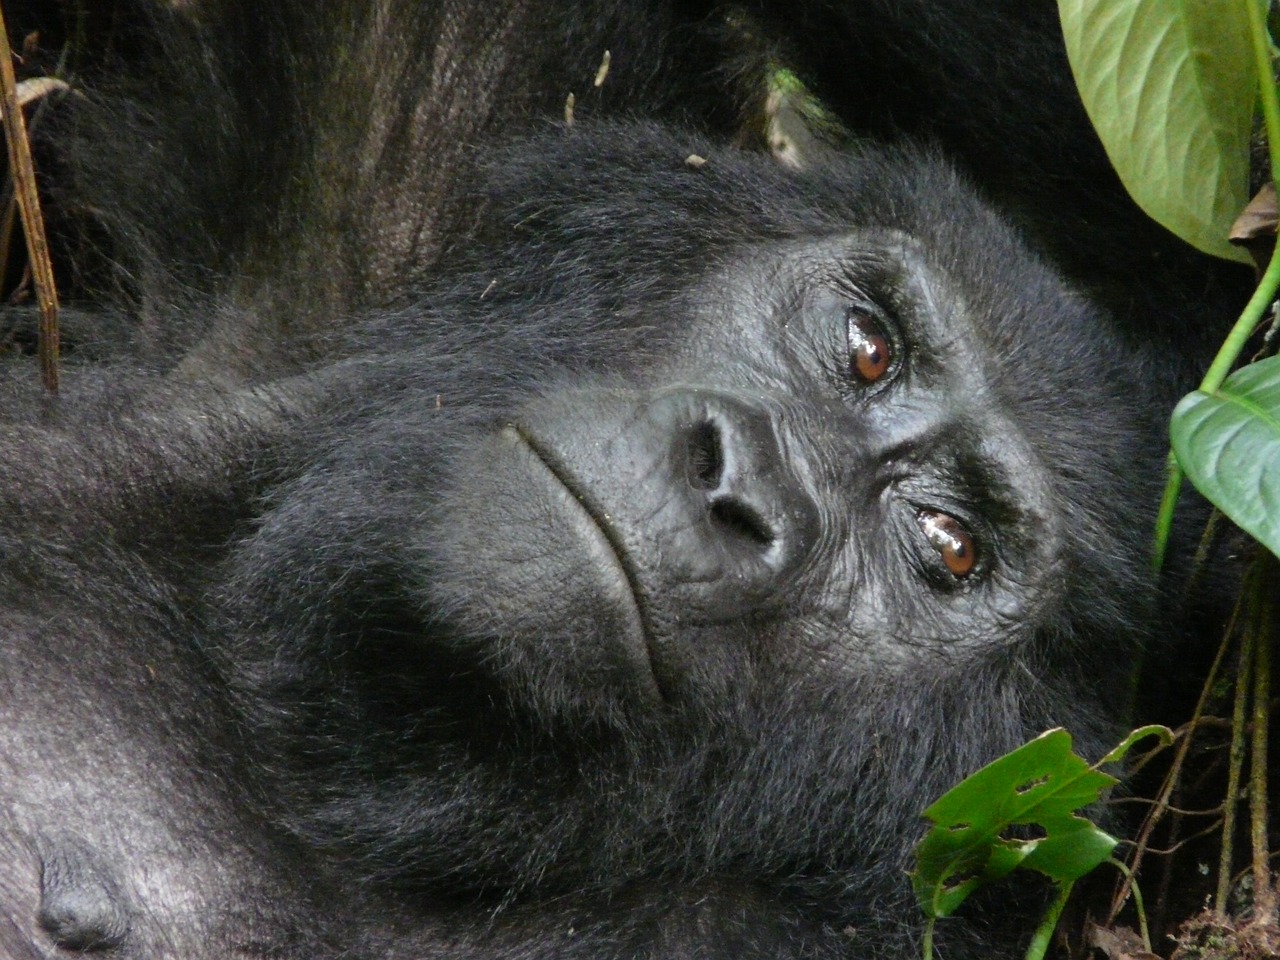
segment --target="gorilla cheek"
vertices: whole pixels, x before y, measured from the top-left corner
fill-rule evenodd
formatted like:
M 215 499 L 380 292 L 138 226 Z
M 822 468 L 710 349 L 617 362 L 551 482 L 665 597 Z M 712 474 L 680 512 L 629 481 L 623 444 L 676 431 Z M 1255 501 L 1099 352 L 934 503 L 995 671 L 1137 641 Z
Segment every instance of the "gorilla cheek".
M 538 691 L 539 706 L 557 711 L 617 698 L 655 704 L 662 699 L 654 674 L 641 616 L 627 572 L 605 534 L 572 493 L 512 427 L 480 441 L 457 466 L 452 492 L 446 492 L 442 521 L 431 526 L 420 545 L 426 570 L 426 594 L 432 617 L 441 618 L 444 631 L 519 690 Z

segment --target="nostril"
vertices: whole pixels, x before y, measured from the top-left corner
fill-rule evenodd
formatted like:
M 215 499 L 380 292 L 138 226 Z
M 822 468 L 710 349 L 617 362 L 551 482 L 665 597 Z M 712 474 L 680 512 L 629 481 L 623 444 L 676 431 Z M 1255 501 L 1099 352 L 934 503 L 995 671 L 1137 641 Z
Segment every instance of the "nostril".
M 710 491 L 717 489 L 721 482 L 725 464 L 720 431 L 715 423 L 707 421 L 698 424 L 689 432 L 688 443 L 688 481 L 695 490 Z
M 732 497 L 724 497 L 713 500 L 709 510 L 712 520 L 737 537 L 764 547 L 771 546 L 775 539 L 774 531 L 761 514 L 748 505 Z
M 683 426 L 684 462 L 687 483 L 695 495 L 692 499 L 705 513 L 706 529 L 713 539 L 737 555 L 754 557 L 771 551 L 778 546 L 783 533 L 768 518 L 769 514 L 759 508 L 770 501 L 771 486 L 761 471 L 762 452 L 753 441 L 751 423 L 709 412 Z

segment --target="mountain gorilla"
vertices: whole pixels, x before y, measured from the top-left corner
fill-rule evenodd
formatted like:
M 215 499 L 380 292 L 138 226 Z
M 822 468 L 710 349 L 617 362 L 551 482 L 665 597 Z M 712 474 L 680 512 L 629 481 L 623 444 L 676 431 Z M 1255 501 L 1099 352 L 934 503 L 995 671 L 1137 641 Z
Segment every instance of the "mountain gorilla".
M 513 3 L 475 18 L 466 5 L 280 5 L 198 5 L 161 30 L 165 70 L 104 79 L 119 88 L 50 130 L 63 170 L 62 210 L 97 216 L 138 319 L 122 343 L 95 343 L 91 318 L 59 399 L 36 397 L 22 365 L 7 375 L 0 480 L 0 617 L 4 638 L 0 809 L 0 954 L 22 959 L 101 949 L 123 957 L 780 957 L 916 955 L 918 922 L 905 872 L 923 806 L 965 773 L 1052 725 L 1068 725 L 1086 754 L 1098 755 L 1123 721 L 1128 670 L 1146 640 L 1170 636 L 1145 567 L 1145 545 L 1160 475 L 1164 384 L 1135 333 L 1071 290 L 933 152 L 862 144 L 814 156 L 800 173 L 678 126 L 579 119 L 477 141 L 481 129 L 549 102 L 564 70 L 589 87 L 606 40 L 623 107 L 721 132 L 736 103 L 704 89 L 696 56 L 726 40 L 653 5 L 632 26 L 621 6 L 550 13 Z M 975 906 L 939 934 L 949 957 L 1012 956 L 1029 922 L 1009 905 Z M 512 53 L 519 26 L 535 32 L 528 53 Z

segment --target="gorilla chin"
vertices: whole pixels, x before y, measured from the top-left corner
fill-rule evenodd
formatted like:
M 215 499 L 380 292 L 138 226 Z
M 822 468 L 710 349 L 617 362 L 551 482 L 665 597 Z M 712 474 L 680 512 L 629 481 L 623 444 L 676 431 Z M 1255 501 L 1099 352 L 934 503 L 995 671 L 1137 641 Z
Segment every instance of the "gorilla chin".
M 607 518 L 598 514 L 555 460 L 521 428 L 512 424 L 474 444 L 454 467 L 455 477 L 441 510 L 444 519 L 423 534 L 431 544 L 422 551 L 427 560 L 425 593 L 447 635 L 491 664 L 509 690 L 541 691 L 545 696 L 531 706 L 556 714 L 598 710 L 603 695 L 611 710 L 628 703 L 657 704 L 662 698 L 652 659 L 648 631 L 625 556 L 610 535 Z M 584 705 L 580 690 L 593 691 Z M 529 637 L 539 638 L 535 650 Z

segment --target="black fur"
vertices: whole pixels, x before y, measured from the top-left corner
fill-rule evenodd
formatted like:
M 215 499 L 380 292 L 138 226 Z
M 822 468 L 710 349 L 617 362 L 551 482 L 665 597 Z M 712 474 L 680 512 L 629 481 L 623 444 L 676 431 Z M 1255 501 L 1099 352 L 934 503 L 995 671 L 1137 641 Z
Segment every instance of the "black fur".
M 297 828 L 382 879 L 521 907 L 553 894 L 608 905 L 637 887 L 672 909 L 725 882 L 748 882 L 789 904 L 781 912 L 820 929 L 858 928 L 864 949 L 884 938 L 886 897 L 895 928 L 910 911 L 904 874 L 920 803 L 984 760 L 1057 723 L 1068 723 L 1092 752 L 1113 735 L 1104 706 L 1124 697 L 1115 649 L 1137 650 L 1144 629 L 1143 506 L 1154 492 L 1157 427 L 1126 384 L 1133 376 L 1100 319 L 1059 287 L 944 170 L 906 154 L 873 154 L 794 178 L 687 137 L 612 126 L 598 133 L 518 143 L 492 167 L 483 251 L 476 266 L 375 336 L 395 345 L 383 388 L 391 403 L 341 420 L 334 452 L 277 494 L 263 527 L 231 559 L 239 634 L 250 637 L 231 657 L 278 758 L 272 765 L 295 771 Z M 803 328 L 810 289 L 791 289 L 779 260 L 801 256 L 823 271 L 822 249 L 854 227 L 874 251 L 885 230 L 909 233 L 938 282 L 950 352 L 984 358 L 983 399 L 969 409 L 945 403 L 949 430 L 965 431 L 967 417 L 1009 416 L 1053 479 L 1044 496 L 1055 554 L 1038 566 L 1007 515 L 1003 549 L 1026 560 L 1013 600 L 996 587 L 881 584 L 874 568 L 894 564 L 866 514 L 836 502 L 859 498 L 876 455 L 858 431 L 877 430 L 878 415 L 832 412 L 841 387 L 799 379 L 794 355 L 775 369 L 774 324 Z M 767 415 L 793 463 L 760 469 L 768 501 L 775 468 L 820 494 L 815 505 L 784 508 L 792 518 L 816 507 L 813 552 L 777 580 L 691 581 L 677 571 L 713 545 L 663 536 L 663 479 L 627 475 L 646 459 L 641 416 L 662 397 L 699 407 L 704 391 L 732 425 Z M 630 554 L 655 668 L 659 706 L 618 646 L 616 614 L 567 541 L 540 542 L 543 493 L 524 505 L 485 436 L 509 420 L 543 443 Z M 989 513 L 1031 506 L 1032 489 L 982 488 L 970 492 Z M 911 329 L 908 360 L 924 368 L 934 347 Z M 761 907 L 755 923 L 772 931 L 779 919 Z M 1016 603 L 991 621 L 978 606 Z M 684 165 L 688 152 L 709 157 L 700 170 Z
M 915 956 L 919 924 L 905 873 L 923 807 L 963 774 L 1054 724 L 1068 725 L 1086 754 L 1100 754 L 1124 721 L 1129 669 L 1147 642 L 1179 634 L 1145 569 L 1146 538 L 1161 474 L 1164 397 L 1187 359 L 1164 362 L 1129 315 L 1116 320 L 1064 285 L 932 150 L 855 145 L 794 174 L 726 143 L 743 103 L 723 74 L 804 53 L 822 78 L 832 69 L 814 34 L 792 23 L 758 39 L 768 9 L 691 22 L 657 4 L 555 11 L 512 3 L 476 16 L 470 5 L 392 4 L 387 28 L 366 4 L 203 7 L 199 25 L 158 15 L 132 62 L 99 81 L 112 92 L 48 128 L 65 165 L 61 204 L 92 208 L 112 241 L 107 262 L 133 311 L 128 341 L 72 368 L 59 401 L 34 397 L 23 366 L 9 374 L 0 479 L 0 616 L 5 638 L 0 840 L 0 946 L 14 956 L 103 947 L 129 957 Z M 1031 923 L 1024 912 L 976 904 L 940 934 L 949 957 L 1013 956 Z M 929 510 L 957 517 L 977 538 L 980 565 L 965 579 L 946 573 L 918 524 Z M 848 367 L 850 315 L 874 317 L 895 359 L 885 380 L 864 384 Z M 585 94 L 571 131 L 557 121 L 566 84 Z M 589 85 L 606 44 L 613 64 L 601 93 Z M 601 122 L 612 111 L 696 124 Z M 522 132 L 477 138 L 528 113 Z
M 755 5 L 769 35 L 787 38 L 798 71 L 855 132 L 879 141 L 922 140 L 938 143 L 1058 266 L 1073 285 L 1107 307 L 1133 348 L 1151 347 L 1160 364 L 1183 360 L 1179 373 L 1195 382 L 1253 287 L 1249 268 L 1201 254 L 1144 215 L 1129 198 L 1110 165 L 1075 92 L 1060 31 L 1057 4 L 1046 0 L 995 0 L 989 3 L 858 1 Z

